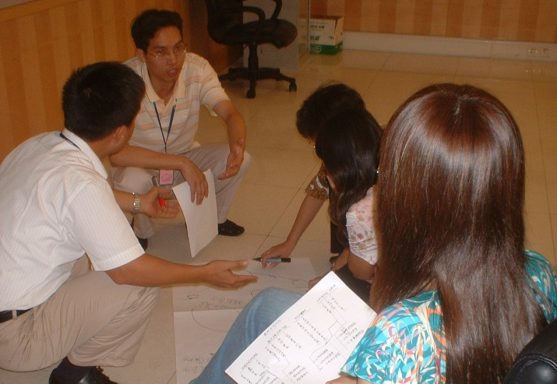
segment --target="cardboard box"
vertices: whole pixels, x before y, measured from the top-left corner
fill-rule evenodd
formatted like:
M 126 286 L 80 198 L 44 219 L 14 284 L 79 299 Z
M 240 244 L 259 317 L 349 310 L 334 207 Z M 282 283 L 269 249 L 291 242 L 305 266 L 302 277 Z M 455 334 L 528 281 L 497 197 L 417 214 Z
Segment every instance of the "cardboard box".
M 311 53 L 324 54 L 335 54 L 342 50 L 343 34 L 343 27 L 344 17 L 340 16 L 315 16 L 310 19 L 309 27 L 310 49 Z

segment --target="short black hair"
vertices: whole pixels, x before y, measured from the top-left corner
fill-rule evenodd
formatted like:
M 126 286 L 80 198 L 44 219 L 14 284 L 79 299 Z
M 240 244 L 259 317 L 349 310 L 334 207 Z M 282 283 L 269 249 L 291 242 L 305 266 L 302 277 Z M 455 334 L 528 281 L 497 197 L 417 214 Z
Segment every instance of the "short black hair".
M 131 28 L 131 32 L 136 48 L 146 51 L 151 40 L 160 28 L 172 26 L 175 27 L 179 30 L 181 36 L 183 37 L 183 24 L 181 16 L 176 11 L 153 9 L 149 9 L 144 11 L 133 20 Z
M 365 109 L 365 104 L 362 98 L 358 92 L 352 88 L 342 83 L 329 83 L 321 86 L 314 91 L 303 103 L 296 116 L 296 124 L 298 132 L 305 138 L 315 140 L 316 137 L 322 125 L 333 116 L 342 111 L 350 109 Z
M 123 125 L 130 126 L 138 113 L 145 91 L 145 85 L 141 77 L 127 66 L 116 62 L 99 62 L 78 69 L 72 74 L 63 87 L 62 103 L 66 128 L 85 140 L 92 141 L 104 138 L 118 127 Z

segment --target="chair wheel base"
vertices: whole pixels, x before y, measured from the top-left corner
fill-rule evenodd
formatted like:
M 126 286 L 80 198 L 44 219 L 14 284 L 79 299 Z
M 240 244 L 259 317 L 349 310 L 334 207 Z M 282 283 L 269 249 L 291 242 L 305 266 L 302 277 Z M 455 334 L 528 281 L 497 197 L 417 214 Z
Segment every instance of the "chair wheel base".
M 256 69 L 256 73 L 254 75 L 247 67 L 239 67 L 237 68 L 230 68 L 228 72 L 219 76 L 220 81 L 228 80 L 233 81 L 239 79 L 250 80 L 250 87 L 246 93 L 246 98 L 255 98 L 256 94 L 255 87 L 253 84 L 254 80 L 273 79 L 279 81 L 289 81 L 289 86 L 288 88 L 289 92 L 293 92 L 297 91 L 297 86 L 294 78 L 283 75 L 278 68 L 269 68 L 265 67 Z

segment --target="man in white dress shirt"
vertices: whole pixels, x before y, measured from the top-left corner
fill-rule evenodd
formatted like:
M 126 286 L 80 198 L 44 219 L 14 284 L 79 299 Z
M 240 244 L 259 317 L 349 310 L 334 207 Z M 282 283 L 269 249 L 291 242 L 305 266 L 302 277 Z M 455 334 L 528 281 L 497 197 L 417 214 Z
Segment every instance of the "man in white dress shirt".
M 50 377 L 49 384 L 114 384 L 97 366 L 121 366 L 130 363 L 137 352 L 151 313 L 157 302 L 160 285 L 203 282 L 222 287 L 240 287 L 254 279 L 236 274 L 231 271 L 244 267 L 246 262 L 217 261 L 199 267 L 171 263 L 144 252 L 133 232 L 122 210 L 154 216 L 171 216 L 177 214 L 178 207 L 160 203 L 157 187 L 142 195 L 112 190 L 101 160 L 118 151 L 126 144 L 134 129 L 133 123 L 145 91 L 143 80 L 127 66 L 117 63 L 98 63 L 76 70 L 65 84 L 63 94 L 65 130 L 37 135 L 20 145 L 6 157 L 0 166 L 0 273 L 0 368 L 15 371 L 27 371 L 41 369 L 62 360 Z

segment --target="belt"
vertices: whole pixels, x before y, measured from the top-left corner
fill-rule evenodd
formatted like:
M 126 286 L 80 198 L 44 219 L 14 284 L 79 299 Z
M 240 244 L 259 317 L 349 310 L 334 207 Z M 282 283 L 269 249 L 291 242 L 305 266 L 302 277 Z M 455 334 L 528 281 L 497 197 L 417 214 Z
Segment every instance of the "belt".
M 14 310 L 0 311 L 0 323 L 2 323 L 16 318 L 21 315 L 30 310 L 31 309 L 26 309 L 24 310 Z

